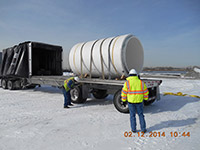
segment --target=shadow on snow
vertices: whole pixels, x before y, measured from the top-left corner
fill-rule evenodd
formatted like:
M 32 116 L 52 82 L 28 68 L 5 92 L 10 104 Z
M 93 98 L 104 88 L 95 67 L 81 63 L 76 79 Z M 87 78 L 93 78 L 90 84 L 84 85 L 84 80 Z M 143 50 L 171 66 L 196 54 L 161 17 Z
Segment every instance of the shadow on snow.
M 174 127 L 178 128 L 176 127 L 188 126 L 196 123 L 197 119 L 198 118 L 187 118 L 189 119 L 177 120 L 173 120 L 163 121 L 157 124 L 156 124 L 153 126 L 149 128 L 148 129 L 149 133 L 151 131 L 164 129 L 165 128 Z
M 161 100 L 159 101 L 157 101 L 152 104 L 148 106 L 145 106 L 144 109 L 144 113 L 152 113 L 152 114 L 156 113 L 172 111 L 177 111 L 179 110 L 187 104 L 192 103 L 198 103 L 200 100 L 196 98 L 188 97 L 179 96 L 167 95 L 165 96 L 161 95 Z

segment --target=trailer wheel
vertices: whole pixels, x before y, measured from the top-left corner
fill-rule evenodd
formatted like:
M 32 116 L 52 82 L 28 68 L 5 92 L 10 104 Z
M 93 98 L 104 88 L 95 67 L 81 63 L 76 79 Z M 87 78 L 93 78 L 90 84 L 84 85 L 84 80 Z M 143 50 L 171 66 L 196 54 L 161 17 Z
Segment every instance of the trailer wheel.
M 9 90 L 13 90 L 14 88 L 14 82 L 10 80 L 7 82 L 7 87 Z
M 154 98 L 153 100 L 147 101 L 145 100 L 143 101 L 145 106 L 151 105 L 155 100 Z
M 127 102 L 124 106 L 122 101 L 121 98 L 121 90 L 120 90 L 116 92 L 114 96 L 113 101 L 115 108 L 120 112 L 125 113 L 129 113 L 129 110 Z
M 85 102 L 87 98 L 83 99 L 82 96 L 82 91 L 80 86 L 76 86 L 70 90 L 71 100 L 73 103 L 84 103 Z
M 36 84 L 32 84 L 25 87 L 28 89 L 34 89 L 36 86 Z
M 3 89 L 7 89 L 7 81 L 4 79 L 1 80 L 1 85 Z
M 98 99 L 103 99 L 107 97 L 108 96 L 107 91 L 108 90 L 103 90 L 95 89 L 92 93 L 95 98 Z
M 17 90 L 22 89 L 22 85 L 21 80 L 17 80 L 16 82 L 15 80 L 15 89 L 19 89 Z

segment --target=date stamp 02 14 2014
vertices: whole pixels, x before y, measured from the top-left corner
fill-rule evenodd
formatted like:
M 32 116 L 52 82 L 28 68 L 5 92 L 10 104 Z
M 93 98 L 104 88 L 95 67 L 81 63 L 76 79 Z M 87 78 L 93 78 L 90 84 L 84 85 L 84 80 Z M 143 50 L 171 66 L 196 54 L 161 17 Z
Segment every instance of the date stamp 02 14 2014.
M 179 132 L 175 131 L 167 133 L 165 132 L 151 132 L 153 131 L 146 133 L 142 132 L 138 132 L 134 134 L 132 131 L 126 132 L 128 131 L 124 132 L 124 137 L 151 137 L 149 138 L 154 137 L 167 137 L 165 136 L 174 137 L 190 137 L 191 133 L 190 135 L 190 132 Z

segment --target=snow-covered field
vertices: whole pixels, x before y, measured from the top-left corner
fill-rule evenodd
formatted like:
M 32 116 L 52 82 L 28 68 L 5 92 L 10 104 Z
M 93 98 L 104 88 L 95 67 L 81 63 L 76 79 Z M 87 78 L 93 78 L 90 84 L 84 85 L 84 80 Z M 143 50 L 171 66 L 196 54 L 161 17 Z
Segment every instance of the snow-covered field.
M 59 89 L 48 87 L 39 87 L 32 90 L 26 90 L 12 91 L 0 89 L 0 150 L 84 150 L 88 150 L 92 149 L 97 150 L 121 150 L 144 149 L 150 150 L 165 149 L 176 149 L 193 150 L 200 149 L 200 99 L 189 97 L 181 97 L 168 95 L 166 96 L 161 96 L 161 100 L 154 103 L 150 106 L 145 107 L 144 110 L 148 132 L 143 136 L 145 137 L 138 136 L 138 133 L 131 135 L 134 137 L 125 137 L 124 133 L 130 131 L 130 127 L 129 114 L 123 114 L 118 112 L 114 107 L 112 100 L 112 96 L 110 96 L 104 100 L 94 100 L 94 98 L 90 99 L 84 104 L 79 105 L 77 104 L 73 107 L 69 109 L 63 109 L 63 95 Z M 185 94 L 200 95 L 200 80 L 164 79 L 161 88 L 161 93 L 166 92 L 181 92 Z M 181 133 L 185 133 L 191 136 L 180 137 Z M 176 135 L 178 132 L 178 137 L 171 137 L 171 131 Z M 156 137 L 150 137 L 151 133 L 150 131 L 152 131 Z M 138 130 L 140 130 L 139 121 L 137 116 Z M 165 137 L 159 135 L 160 133 L 165 133 Z

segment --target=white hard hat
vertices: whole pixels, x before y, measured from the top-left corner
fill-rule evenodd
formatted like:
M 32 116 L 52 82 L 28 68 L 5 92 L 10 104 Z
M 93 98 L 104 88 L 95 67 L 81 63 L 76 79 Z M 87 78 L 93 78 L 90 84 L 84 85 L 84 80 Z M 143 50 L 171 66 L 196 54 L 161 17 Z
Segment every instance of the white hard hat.
M 129 72 L 129 76 L 131 74 L 137 74 L 137 71 L 135 69 L 131 69 Z
M 74 80 L 77 81 L 80 79 L 78 77 L 74 77 Z

